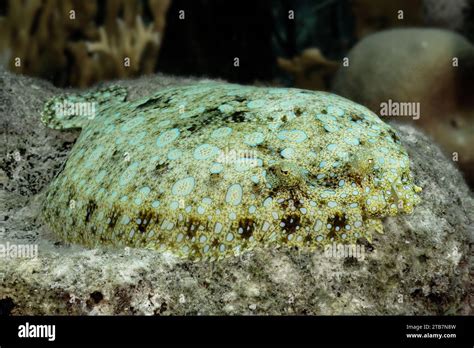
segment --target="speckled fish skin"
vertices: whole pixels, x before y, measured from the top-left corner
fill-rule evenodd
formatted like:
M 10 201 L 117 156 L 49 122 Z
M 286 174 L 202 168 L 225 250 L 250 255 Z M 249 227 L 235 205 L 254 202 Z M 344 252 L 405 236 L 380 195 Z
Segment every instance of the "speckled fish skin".
M 101 100 L 98 115 L 92 120 L 81 119 L 59 120 L 50 109 L 54 102 L 72 97 L 65 96 L 51 100 L 43 113 L 43 122 L 55 128 L 82 127 L 82 132 L 64 167 L 49 187 L 43 210 L 44 219 L 63 240 L 93 247 L 106 244 L 156 249 L 195 260 L 215 260 L 245 252 L 258 246 L 271 247 L 291 246 L 312 250 L 330 243 L 354 243 L 362 237 L 370 240 L 374 231 L 382 233 L 382 217 L 411 212 L 420 199 L 417 194 L 421 189 L 414 184 L 409 165 L 409 159 L 394 130 L 366 108 L 333 94 L 295 89 L 254 87 L 212 82 L 161 90 L 149 97 L 130 102 L 125 101 L 125 91 L 119 87 L 81 97 L 90 100 Z

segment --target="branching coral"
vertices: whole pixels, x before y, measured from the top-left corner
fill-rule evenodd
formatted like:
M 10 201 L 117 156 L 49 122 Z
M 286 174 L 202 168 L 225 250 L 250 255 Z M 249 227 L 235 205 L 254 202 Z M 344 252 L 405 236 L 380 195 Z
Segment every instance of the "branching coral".
M 133 76 L 154 71 L 159 51 L 159 45 L 165 25 L 165 16 L 171 0 L 106 0 L 104 14 L 98 10 L 98 1 L 62 0 L 27 0 L 21 1 L 9 0 L 6 7 L 7 15 L 0 18 L 0 63 L 7 66 L 15 72 L 51 79 L 58 85 L 70 85 L 82 87 L 91 85 L 100 80 Z M 142 17 L 145 11 L 144 4 L 152 15 L 152 22 L 144 25 Z M 130 67 L 124 67 L 124 57 L 130 58 Z M 99 28 L 97 21 L 103 22 L 104 26 Z
M 146 28 L 140 16 L 137 16 L 133 27 L 127 27 L 123 20 L 117 19 L 116 22 L 118 30 L 116 35 L 107 32 L 103 26 L 99 28 L 100 41 L 92 43 L 87 42 L 86 46 L 89 52 L 104 55 L 107 60 L 113 62 L 113 67 L 115 68 L 114 75 L 120 77 L 126 77 L 140 72 L 145 73 L 153 72 L 156 55 L 160 44 L 160 34 L 154 30 L 152 22 Z M 145 59 L 151 57 L 154 61 L 145 62 Z M 129 59 L 129 67 L 125 59 Z M 148 53 L 145 57 L 144 52 Z

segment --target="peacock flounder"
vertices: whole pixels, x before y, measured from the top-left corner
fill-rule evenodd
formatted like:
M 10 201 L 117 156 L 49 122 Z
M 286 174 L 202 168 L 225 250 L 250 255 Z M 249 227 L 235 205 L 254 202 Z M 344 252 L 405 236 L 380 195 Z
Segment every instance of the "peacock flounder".
M 126 90 L 120 87 L 112 87 L 88 94 L 57 97 L 47 103 L 41 119 L 45 124 L 56 129 L 79 127 L 83 129 L 65 165 L 49 187 L 43 210 L 45 221 L 64 241 L 93 246 L 106 244 L 155 249 L 195 260 L 206 259 L 214 260 L 244 252 L 258 246 L 267 247 L 291 246 L 312 250 L 330 243 L 355 243 L 360 237 L 370 240 L 374 231 L 382 233 L 381 218 L 410 212 L 420 199 L 417 193 L 422 190 L 413 183 L 407 154 L 393 129 L 366 108 L 333 94 L 286 88 L 265 88 L 213 82 L 200 82 L 192 85 L 162 89 L 149 97 L 134 101 L 126 101 Z M 68 115 L 57 112 L 57 104 L 88 102 L 97 103 L 96 117 L 85 117 L 74 111 Z

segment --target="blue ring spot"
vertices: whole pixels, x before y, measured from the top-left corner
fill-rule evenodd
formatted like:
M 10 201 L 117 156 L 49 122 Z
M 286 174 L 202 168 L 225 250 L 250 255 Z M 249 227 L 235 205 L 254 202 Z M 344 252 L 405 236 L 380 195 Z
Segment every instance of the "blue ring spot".
M 286 148 L 281 151 L 281 156 L 288 159 L 294 156 L 295 152 L 296 151 L 292 148 Z
M 187 177 L 177 181 L 172 187 L 172 193 L 175 195 L 181 196 L 185 196 L 192 192 L 194 188 L 195 184 L 195 179 L 192 177 Z
M 253 100 L 248 103 L 247 102 L 247 107 L 250 109 L 260 108 L 266 104 L 266 101 L 262 99 L 256 99 L 258 100 Z
M 213 145 L 207 144 L 200 144 L 194 151 L 194 158 L 197 160 L 204 160 L 209 159 L 216 156 L 219 152 L 219 148 Z
M 179 129 L 175 128 L 168 130 L 161 133 L 158 137 L 156 141 L 156 145 L 159 147 L 163 147 L 169 144 L 175 140 L 179 137 L 180 133 Z
M 151 191 L 150 187 L 146 186 L 144 188 L 143 186 L 140 190 L 141 193 L 145 195 L 148 195 Z
M 254 133 L 246 134 L 244 138 L 244 143 L 250 146 L 256 146 L 262 143 L 263 142 L 265 137 L 263 133 L 259 132 L 252 132 Z

